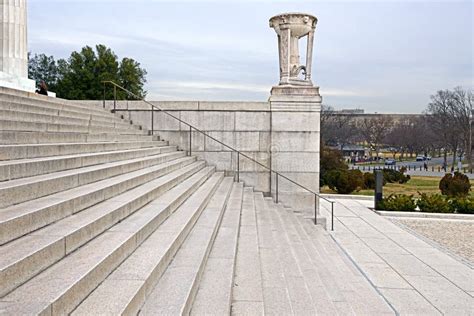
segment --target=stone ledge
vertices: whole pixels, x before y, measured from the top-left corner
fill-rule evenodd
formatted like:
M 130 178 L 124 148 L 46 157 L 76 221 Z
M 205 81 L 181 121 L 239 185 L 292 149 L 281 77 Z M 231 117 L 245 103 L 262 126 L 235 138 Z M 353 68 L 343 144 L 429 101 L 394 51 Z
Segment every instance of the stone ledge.
M 437 213 L 410 212 L 406 212 L 384 211 L 374 211 L 378 214 L 385 217 L 409 218 L 420 219 L 444 219 L 467 220 L 474 220 L 474 215 L 467 214 Z

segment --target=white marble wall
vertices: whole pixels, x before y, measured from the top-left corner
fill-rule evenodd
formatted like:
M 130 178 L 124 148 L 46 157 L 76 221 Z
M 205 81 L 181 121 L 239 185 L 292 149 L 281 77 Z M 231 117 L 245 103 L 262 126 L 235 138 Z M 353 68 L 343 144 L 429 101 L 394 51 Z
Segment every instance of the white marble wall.
M 281 109 L 271 109 L 270 102 L 207 102 L 188 101 L 184 102 L 152 102 L 177 117 L 191 124 L 267 166 L 273 168 L 319 193 L 319 107 L 301 111 Z M 234 175 L 237 168 L 237 156 L 228 149 L 197 132 L 193 132 L 192 143 L 192 152 L 229 175 Z M 275 176 L 271 177 L 267 170 L 241 156 L 240 161 L 240 178 L 247 185 L 267 194 L 275 195 Z M 155 112 L 154 127 L 158 135 L 183 149 L 188 151 L 189 141 L 189 128 L 162 113 Z M 308 194 L 296 186 L 284 180 L 279 180 L 280 202 L 303 209 L 312 209 L 314 205 L 314 196 Z M 135 122 L 151 129 L 150 112 L 122 112 Z M 142 102 L 132 101 L 118 101 L 117 108 L 149 109 L 149 106 Z M 102 101 L 76 101 L 93 106 L 102 106 Z M 111 108 L 113 103 L 108 100 L 107 107 Z
M 19 78 L 27 78 L 28 74 L 28 61 L 27 56 L 28 52 L 27 43 L 27 9 L 26 0 L 1 0 L 0 5 L 0 63 L 0 71 Z

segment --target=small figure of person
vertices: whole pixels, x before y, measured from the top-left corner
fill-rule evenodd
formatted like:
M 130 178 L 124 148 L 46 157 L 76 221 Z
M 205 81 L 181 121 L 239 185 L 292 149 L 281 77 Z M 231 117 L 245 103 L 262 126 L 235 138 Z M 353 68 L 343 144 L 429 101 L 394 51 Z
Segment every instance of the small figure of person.
M 428 171 L 428 166 L 426 162 L 424 162 L 423 166 L 425 171 Z
M 48 94 L 48 89 L 46 83 L 43 81 L 41 81 L 39 85 L 39 87 L 36 91 L 37 94 L 39 94 L 47 96 Z

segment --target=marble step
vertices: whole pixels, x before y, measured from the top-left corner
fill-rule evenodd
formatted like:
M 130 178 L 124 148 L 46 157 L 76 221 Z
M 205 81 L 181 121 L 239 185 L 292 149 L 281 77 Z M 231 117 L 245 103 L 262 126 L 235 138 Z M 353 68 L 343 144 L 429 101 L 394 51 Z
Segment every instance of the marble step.
M 283 273 L 284 280 L 283 289 L 285 286 L 290 299 L 291 309 L 295 315 L 315 315 L 316 311 L 312 297 L 305 278 L 305 275 L 300 265 L 301 263 L 297 258 L 294 247 L 299 246 L 290 243 L 289 230 L 286 222 L 282 222 L 277 210 L 277 205 L 273 202 L 272 198 L 266 198 L 266 205 L 265 209 L 269 218 L 273 237 L 274 250 Z
M 169 142 L 161 141 L 125 141 L 121 142 L 108 142 L 74 143 L 63 143 L 41 144 L 6 145 L 0 145 L 0 161 L 20 159 L 29 159 L 47 157 L 60 156 L 89 153 L 94 153 L 119 150 L 167 146 Z
M 228 177 L 223 182 L 214 195 L 207 206 L 203 211 L 192 230 L 172 261 L 156 285 L 147 296 L 145 302 L 140 310 L 140 315 L 162 315 L 166 314 L 175 315 L 188 315 L 191 309 L 209 253 L 220 225 L 227 201 L 234 181 L 232 177 Z
M 288 239 L 290 249 L 291 249 L 301 272 L 304 276 L 304 280 L 312 300 L 313 305 L 315 309 L 315 314 L 328 315 L 337 315 L 339 314 L 335 304 L 341 305 L 339 296 L 331 296 L 327 285 L 322 282 L 327 280 L 327 275 L 324 274 L 326 267 L 320 269 L 320 262 L 315 263 L 312 259 L 313 251 L 312 247 L 307 245 L 312 243 L 307 236 L 299 236 L 302 232 L 302 228 L 294 225 L 299 225 L 291 210 L 287 212 L 281 205 L 277 205 L 275 211 L 274 216 L 280 220 L 285 229 L 286 235 Z
M 40 158 L 12 160 L 6 161 L 0 161 L 0 181 L 12 180 L 27 177 L 35 176 L 55 172 L 73 169 L 112 162 L 137 158 L 161 154 L 176 151 L 176 147 L 172 146 L 156 146 L 156 147 L 133 149 L 81 154 Z
M 69 314 L 85 299 L 125 260 L 165 221 L 163 220 L 175 222 L 175 226 L 183 222 L 182 230 L 189 230 L 195 222 L 200 211 L 206 204 L 223 178 L 223 173 L 215 173 L 187 199 L 194 202 L 186 207 L 182 207 L 175 213 L 176 209 L 183 200 L 160 202 L 161 199 L 166 200 L 166 194 L 144 207 L 61 260 L 12 292 L 0 299 L 1 308 L 8 314 L 45 314 L 60 315 Z M 171 190 L 181 190 L 179 185 Z M 123 287 L 118 290 L 127 290 Z M 119 294 L 114 293 L 114 298 Z
M 30 234 L 13 241 L 0 247 L 0 258 L 2 258 L 0 266 L 0 296 L 3 296 L 75 250 L 119 222 L 123 220 L 148 203 L 162 195 L 168 190 L 177 185 L 204 167 L 204 163 L 197 162 L 187 167 L 177 170 L 114 197 L 68 217 L 62 219 Z
M 159 136 L 124 134 L 90 133 L 56 132 L 42 132 L 20 131 L 0 131 L 0 144 L 33 144 L 64 143 L 73 143 L 96 142 L 146 141 L 157 140 Z
M 167 162 L 157 162 L 157 165 L 152 166 L 99 181 L 50 195 L 2 209 L 0 209 L 0 245 L 15 239 L 80 211 L 145 183 L 165 174 L 185 167 L 197 160 L 195 157 L 186 157 L 177 155 L 175 159 L 171 159 Z
M 9 120 L 0 120 L 0 130 L 5 131 L 23 131 L 46 132 L 58 132 L 81 133 L 85 133 L 100 134 L 100 133 L 125 135 L 129 134 L 134 135 L 148 135 L 148 131 L 131 128 L 121 128 L 97 126 L 87 126 L 67 124 L 55 124 L 32 122 L 24 122 Z
M 234 179 L 226 178 L 219 186 L 207 205 L 197 204 L 190 199 L 184 203 L 176 212 L 186 212 L 191 214 L 182 218 L 194 217 L 197 221 L 193 228 L 185 221 L 167 220 L 126 260 L 71 314 L 75 315 L 108 314 L 122 314 L 129 315 L 137 313 L 164 273 L 171 261 L 179 260 L 180 254 L 189 242 L 196 230 L 202 230 L 203 217 L 208 219 L 210 210 L 216 211 L 216 200 L 226 197 Z M 125 288 L 118 296 L 114 296 L 116 287 Z M 200 238 L 199 242 L 204 242 L 204 238 Z M 200 243 L 197 247 L 203 247 Z M 180 249 L 177 256 L 174 255 Z M 198 216 L 202 212 L 201 218 Z M 191 235 L 188 233 L 192 229 Z
M 262 275 L 260 257 L 259 236 L 257 228 L 257 221 L 255 207 L 255 196 L 252 188 L 245 188 L 244 190 L 242 206 L 240 228 L 237 246 L 237 253 L 235 267 L 235 275 L 232 290 L 232 315 L 264 315 L 264 310 L 263 296 Z
M 207 314 L 216 315 L 231 315 L 232 291 L 236 263 L 237 247 L 243 199 L 243 183 L 234 183 L 222 221 L 204 269 L 202 278 L 194 301 L 190 315 L 203 315 Z
M 122 122 L 122 120 L 116 120 L 114 119 L 93 117 L 89 118 L 81 118 L 69 117 L 63 114 L 56 114 L 52 115 L 48 114 L 39 114 L 26 112 L 7 110 L 0 110 L 0 119 L 5 120 L 23 122 L 32 122 L 54 124 L 68 124 L 84 126 L 99 126 L 113 128 L 120 128 L 141 129 L 140 125 L 134 125 L 129 122 Z
M 5 94 L 1 93 L 0 96 L 0 102 L 6 104 L 21 104 L 34 106 L 38 107 L 49 108 L 60 110 L 69 110 L 84 113 L 92 114 L 105 117 L 114 117 L 115 115 L 108 110 L 101 107 L 96 107 L 84 106 L 79 103 L 67 102 L 69 101 L 57 98 L 34 98 L 22 96 L 17 96 Z
M 120 161 L 85 167 L 30 177 L 0 182 L 0 208 L 3 208 L 66 190 L 76 187 L 140 169 L 163 162 L 174 159 L 183 155 L 183 152 L 176 151 L 157 155 Z
M 322 267 L 321 272 L 328 277 L 327 283 L 328 293 L 334 297 L 334 292 L 339 291 L 336 306 L 340 314 L 346 314 L 349 310 L 356 315 L 365 314 L 392 315 L 396 314 L 383 298 L 367 280 L 341 250 L 327 232 L 322 227 L 316 226 L 299 214 L 296 217 L 301 228 L 300 233 L 309 237 L 314 260 L 315 264 Z
M 28 113 L 42 115 L 58 116 L 71 118 L 76 119 L 99 121 L 123 123 L 131 124 L 131 121 L 123 118 L 121 114 L 114 114 L 110 112 L 104 113 L 99 113 L 95 112 L 91 113 L 74 107 L 66 107 L 54 105 L 50 106 L 42 106 L 38 105 L 21 103 L 11 102 L 5 102 L 0 100 L 0 110 L 17 112 L 20 113 Z

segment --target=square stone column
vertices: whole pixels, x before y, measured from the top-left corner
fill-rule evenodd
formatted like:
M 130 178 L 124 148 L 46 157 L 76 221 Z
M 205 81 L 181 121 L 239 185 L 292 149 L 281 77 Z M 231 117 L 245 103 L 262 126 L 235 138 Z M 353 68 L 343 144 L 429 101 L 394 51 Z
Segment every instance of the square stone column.
M 311 86 L 288 86 L 280 85 L 272 88 L 270 97 L 271 119 L 271 161 L 272 169 L 278 172 L 315 192 L 319 193 L 320 153 L 320 114 L 322 98 L 319 94 L 319 88 Z M 305 212 L 309 215 L 314 215 L 314 195 L 282 178 L 278 178 L 279 201 L 286 205 Z M 272 195 L 276 196 L 276 179 L 273 175 L 271 189 Z

